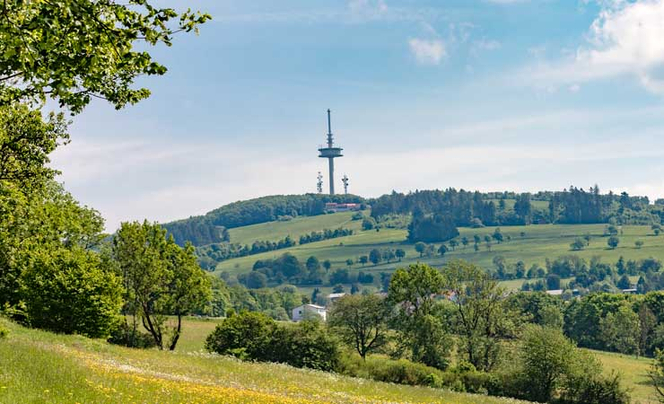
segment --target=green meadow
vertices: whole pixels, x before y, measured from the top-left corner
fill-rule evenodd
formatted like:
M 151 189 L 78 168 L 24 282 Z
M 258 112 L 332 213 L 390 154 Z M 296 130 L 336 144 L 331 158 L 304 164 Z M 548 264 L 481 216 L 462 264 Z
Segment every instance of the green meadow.
M 249 244 L 252 240 L 278 239 L 289 235 L 297 237 L 305 232 L 336 227 L 321 225 L 325 223 L 356 229 L 355 235 L 297 246 L 285 249 L 223 261 L 216 266 L 216 272 L 225 271 L 234 274 L 249 272 L 256 260 L 274 258 L 288 251 L 303 261 L 310 256 L 315 256 L 320 260 L 330 260 L 335 268 L 347 267 L 346 260 L 350 258 L 356 261 L 359 256 L 368 254 L 373 249 L 401 248 L 406 251 L 406 258 L 401 262 L 381 263 L 377 265 L 369 264 L 363 267 L 355 263 L 350 269 L 368 272 L 389 272 L 401 266 L 420 261 L 436 266 L 440 266 L 452 259 L 465 259 L 485 268 L 492 268 L 494 256 L 503 256 L 511 265 L 521 260 L 529 267 L 534 264 L 544 266 L 546 258 L 553 259 L 563 255 L 576 255 L 588 260 L 598 255 L 605 262 L 616 262 L 621 255 L 626 259 L 640 259 L 652 257 L 664 260 L 664 236 L 654 236 L 649 226 L 623 226 L 619 245 L 616 249 L 608 249 L 604 235 L 605 224 L 579 225 L 552 225 L 502 226 L 501 230 L 506 240 L 499 244 L 493 241 L 489 247 L 484 241 L 484 236 L 494 233 L 496 227 L 474 228 L 460 228 L 459 245 L 455 250 L 451 250 L 443 257 L 420 257 L 413 244 L 406 242 L 407 230 L 387 229 L 364 231 L 359 230 L 360 221 L 350 221 L 351 214 L 347 212 L 320 216 L 298 218 L 288 222 L 274 222 L 231 230 L 231 240 Z M 576 238 L 591 235 L 590 245 L 581 251 L 572 251 L 570 245 Z M 475 252 L 473 245 L 473 235 L 480 236 L 479 250 Z M 462 237 L 467 237 L 471 242 L 466 246 L 460 245 Z M 637 240 L 644 241 L 640 249 L 634 245 Z
M 497 404 L 520 403 L 516 400 L 457 393 L 445 390 L 383 383 L 275 364 L 241 362 L 235 359 L 201 352 L 203 336 L 214 322 L 194 320 L 185 322 L 184 342 L 176 352 L 166 352 L 155 350 L 139 350 L 114 346 L 102 341 L 76 336 L 58 335 L 43 331 L 27 329 L 0 319 L 0 324 L 10 329 L 9 337 L 0 341 L 0 404 L 29 403 L 293 403 L 418 403 Z

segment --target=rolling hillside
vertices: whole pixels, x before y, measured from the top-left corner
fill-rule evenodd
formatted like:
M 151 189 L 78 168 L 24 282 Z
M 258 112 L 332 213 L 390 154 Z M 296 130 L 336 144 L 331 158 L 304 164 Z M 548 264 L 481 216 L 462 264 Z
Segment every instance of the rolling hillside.
M 362 255 L 367 255 L 371 249 L 403 248 L 407 255 L 403 262 L 382 263 L 375 266 L 370 264 L 364 267 L 356 264 L 351 269 L 361 269 L 366 272 L 389 272 L 400 266 L 419 261 L 438 266 L 452 259 L 468 260 L 486 268 L 493 267 L 493 257 L 500 255 L 512 264 L 522 259 L 528 268 L 533 264 L 544 266 L 546 258 L 553 259 L 562 255 L 576 255 L 588 260 L 598 255 L 603 261 L 613 263 L 622 255 L 625 259 L 639 259 L 652 257 L 664 260 L 664 236 L 654 237 L 649 226 L 623 226 L 618 249 L 607 249 L 604 224 L 587 225 L 551 225 L 505 226 L 500 228 L 505 237 L 510 236 L 511 240 L 497 245 L 494 241 L 489 251 L 483 239 L 478 252 L 473 249 L 473 235 L 479 235 L 482 239 L 495 231 L 494 226 L 476 229 L 460 228 L 459 241 L 463 236 L 471 240 L 467 247 L 460 245 L 453 251 L 449 251 L 444 257 L 420 258 L 413 245 L 405 242 L 407 230 L 383 229 L 379 231 L 359 231 L 351 236 L 327 240 L 230 260 L 219 263 L 216 267 L 216 272 L 226 271 L 232 274 L 236 274 L 250 271 L 256 260 L 277 257 L 286 252 L 292 253 L 300 259 L 305 260 L 312 255 L 321 260 L 330 259 L 334 268 L 347 267 L 345 262 L 348 258 L 355 260 Z M 299 229 L 314 229 L 323 219 L 330 222 L 343 223 L 347 218 L 347 212 L 317 217 L 301 218 L 288 222 L 278 222 L 233 229 L 247 242 L 252 237 L 268 239 L 289 234 L 298 234 Z M 571 251 L 570 244 L 577 238 L 589 234 L 591 238 L 590 246 L 581 251 Z M 635 245 L 636 240 L 644 241 L 644 246 L 638 250 Z
M 288 221 L 275 221 L 230 229 L 229 232 L 231 242 L 242 244 L 250 244 L 254 241 L 258 240 L 263 241 L 277 241 L 288 236 L 297 239 L 302 235 L 325 229 L 329 229 L 333 230 L 339 228 L 351 229 L 357 231 L 361 230 L 361 221 L 352 221 L 353 212 L 340 212 L 335 214 L 331 214 L 308 217 L 298 217 Z

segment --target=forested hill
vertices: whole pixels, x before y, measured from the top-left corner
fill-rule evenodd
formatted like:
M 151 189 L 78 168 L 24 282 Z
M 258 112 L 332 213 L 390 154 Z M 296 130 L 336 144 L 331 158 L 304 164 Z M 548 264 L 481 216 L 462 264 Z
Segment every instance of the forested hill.
M 354 195 L 341 195 L 306 194 L 302 195 L 282 195 L 268 196 L 242 201 L 235 202 L 216 209 L 203 215 L 165 224 L 164 226 L 178 244 L 182 245 L 189 240 L 193 245 L 198 246 L 228 241 L 228 233 L 226 229 L 279 220 L 287 220 L 299 216 L 313 216 L 323 214 L 325 210 L 325 204 L 329 202 L 344 203 L 365 203 L 364 198 Z
M 367 199 L 353 195 L 331 195 L 315 194 L 269 196 L 227 204 L 204 215 L 165 224 L 164 226 L 180 246 L 189 240 L 195 247 L 229 241 L 227 229 L 280 220 L 287 220 L 300 216 L 313 216 L 323 214 L 327 202 L 367 203 L 372 206 L 371 215 L 376 219 L 388 215 L 435 215 L 450 219 L 455 226 L 466 227 L 522 225 L 535 223 L 585 224 L 598 223 L 637 224 L 648 225 L 662 222 L 664 218 L 664 201 L 659 200 L 652 206 L 647 197 L 631 196 L 627 194 L 601 193 L 598 187 L 594 186 L 586 190 L 574 187 L 557 192 L 546 191 L 535 193 L 493 192 L 486 193 L 453 189 L 416 191 L 407 194 L 394 192 L 375 199 Z
M 525 225 L 533 223 L 586 224 L 614 222 L 620 224 L 637 224 L 648 225 L 660 222 L 664 217 L 664 201 L 659 200 L 652 206 L 647 197 L 631 196 L 625 193 L 619 194 L 601 194 L 598 186 L 593 186 L 588 191 L 574 187 L 558 192 L 540 192 L 533 194 L 528 193 L 498 192 L 484 193 L 452 189 L 418 191 L 406 194 L 394 192 L 371 201 L 373 218 L 379 218 L 386 215 L 419 214 L 433 214 L 451 219 L 456 226 L 471 227 L 506 225 Z M 508 200 L 512 206 L 507 206 Z

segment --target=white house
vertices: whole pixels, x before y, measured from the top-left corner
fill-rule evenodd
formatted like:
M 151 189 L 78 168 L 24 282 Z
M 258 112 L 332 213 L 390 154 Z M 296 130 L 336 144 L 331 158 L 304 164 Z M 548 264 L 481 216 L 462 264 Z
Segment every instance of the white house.
M 323 321 L 326 321 L 326 309 L 325 307 L 312 304 L 305 304 L 292 309 L 292 320 L 296 322 L 303 320 L 311 316 L 316 315 L 322 318 Z
M 339 292 L 341 293 L 332 293 L 327 296 L 328 300 L 330 304 L 334 303 L 335 301 L 341 298 L 347 294 L 343 292 Z

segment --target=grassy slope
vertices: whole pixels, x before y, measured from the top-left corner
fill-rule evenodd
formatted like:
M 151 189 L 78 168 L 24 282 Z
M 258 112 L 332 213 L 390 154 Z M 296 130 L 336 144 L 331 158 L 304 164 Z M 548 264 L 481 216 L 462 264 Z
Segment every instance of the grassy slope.
M 346 228 L 358 231 L 361 229 L 361 221 L 352 221 L 352 216 L 355 212 L 342 212 L 334 214 L 324 215 L 309 217 L 300 217 L 287 221 L 281 222 L 277 221 L 230 229 L 229 230 L 232 243 L 249 244 L 256 240 L 267 241 L 277 241 L 282 239 L 289 235 L 296 240 L 302 235 L 316 231 L 320 231 L 324 229 L 329 229 Z
M 542 225 L 501 227 L 503 234 L 512 236 L 512 241 L 499 244 L 493 244 L 490 252 L 483 241 L 478 252 L 472 248 L 472 238 L 476 234 L 482 237 L 493 232 L 495 228 L 489 227 L 480 229 L 460 228 L 461 237 L 467 236 L 471 241 L 467 248 L 460 246 L 454 251 L 450 251 L 444 258 L 436 257 L 422 261 L 438 266 L 451 259 L 466 259 L 486 268 L 493 267 L 492 260 L 497 255 L 502 255 L 510 264 L 520 260 L 524 261 L 527 267 L 533 264 L 544 265 L 546 257 L 552 259 L 562 255 L 572 254 L 588 259 L 599 254 L 605 262 L 615 262 L 621 255 L 628 259 L 637 259 L 651 257 L 664 259 L 664 236 L 653 237 L 648 226 L 625 226 L 619 247 L 613 251 L 606 248 L 606 238 L 602 237 L 606 225 Z M 403 263 L 394 262 L 364 267 L 363 271 L 374 272 L 392 271 L 397 267 L 420 260 L 412 245 L 404 242 L 407 232 L 403 230 L 384 229 L 379 232 L 372 231 L 360 232 L 352 236 L 318 242 L 290 248 L 226 261 L 217 265 L 217 272 L 226 271 L 235 274 L 250 271 L 254 262 L 259 259 L 274 258 L 288 251 L 303 260 L 312 255 L 322 260 L 331 259 L 334 268 L 345 267 L 346 259 L 368 254 L 372 248 L 403 248 L 407 253 L 407 257 Z M 570 251 L 569 243 L 586 234 L 590 234 L 593 238 L 589 247 L 579 252 Z M 251 230 L 252 237 L 259 239 L 268 239 L 272 235 L 265 224 Z M 293 222 L 282 222 L 274 225 L 280 225 L 279 234 L 289 233 L 288 226 Z M 308 221 L 321 220 L 318 218 L 299 218 L 297 224 L 303 228 Z M 633 244 L 637 239 L 646 242 L 642 249 L 636 249 Z M 325 215 L 326 220 L 341 214 Z M 526 232 L 525 238 L 520 236 L 520 232 Z M 307 228 L 314 229 L 313 222 Z M 354 269 L 360 268 L 357 264 Z
M 599 351 L 590 351 L 599 358 L 605 369 L 605 373 L 609 374 L 614 371 L 620 373 L 626 386 L 631 390 L 632 399 L 634 404 L 653 404 L 657 403 L 655 390 L 650 383 L 647 373 L 653 360 L 641 357 L 637 358 L 633 356 Z M 177 350 L 184 352 L 191 351 L 198 351 L 203 349 L 205 337 L 211 332 L 220 320 L 212 319 L 192 319 L 190 318 L 186 320 L 183 335 Z
M 514 400 L 454 393 L 442 390 L 388 384 L 344 377 L 326 373 L 296 369 L 284 365 L 243 363 L 229 358 L 191 352 L 167 352 L 135 350 L 113 346 L 101 341 L 75 336 L 64 336 L 23 328 L 0 320 L 0 324 L 7 325 L 11 331 L 8 339 L 0 341 L 0 403 L 200 403 L 332 403 L 417 402 L 470 404 L 475 403 L 499 404 L 518 402 Z
M 619 373 L 623 378 L 624 383 L 630 390 L 633 404 L 653 404 L 658 403 L 657 398 L 657 394 L 648 377 L 648 371 L 652 365 L 652 360 L 647 358 L 637 358 L 633 356 L 606 352 L 592 351 L 602 362 L 606 375 L 614 371 Z

